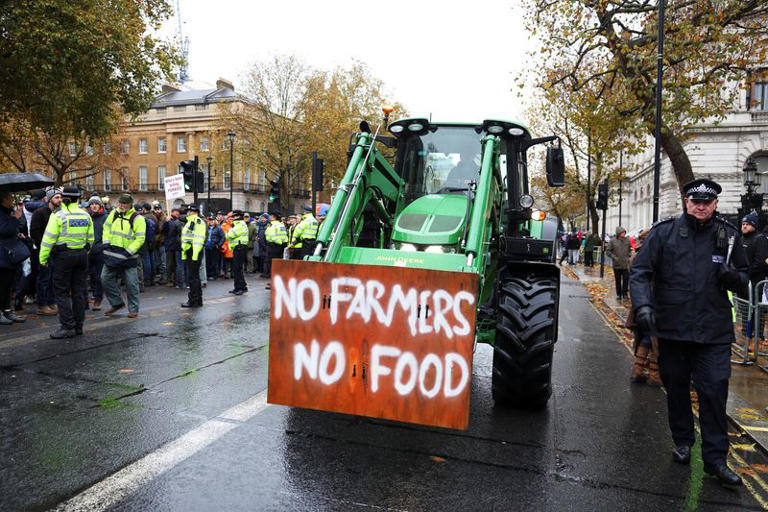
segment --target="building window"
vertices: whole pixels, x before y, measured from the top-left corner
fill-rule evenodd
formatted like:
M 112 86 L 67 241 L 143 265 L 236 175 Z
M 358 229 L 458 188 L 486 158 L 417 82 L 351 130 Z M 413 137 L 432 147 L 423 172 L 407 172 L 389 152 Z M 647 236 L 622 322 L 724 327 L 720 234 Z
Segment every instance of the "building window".
M 243 178 L 243 187 L 246 192 L 250 189 L 250 183 L 251 171 L 247 169 L 244 173 Z
M 265 185 L 266 183 L 266 170 L 264 169 L 262 169 L 259 174 L 259 184 L 261 185 Z
M 158 166 L 157 174 L 158 176 L 158 186 L 159 190 L 164 190 L 164 180 L 166 176 L 166 167 L 164 166 Z
M 120 173 L 121 183 L 121 189 L 125 191 L 129 190 L 129 182 L 128 180 L 129 170 L 127 167 L 123 167 L 125 168 L 122 168 Z
M 768 110 L 768 81 L 764 81 L 762 82 L 757 82 L 753 84 L 751 103 L 751 110 Z
M 206 136 L 202 136 L 200 140 L 200 151 L 202 152 L 206 152 L 210 150 L 210 137 Z
M 207 192 L 208 188 L 209 178 L 209 174 L 210 172 L 207 166 L 201 166 L 201 167 L 203 174 L 203 192 Z
M 77 147 L 75 142 L 70 142 L 69 144 L 68 142 L 69 156 L 75 157 L 77 153 Z
M 166 107 L 160 107 L 156 109 L 156 111 L 157 115 L 161 116 L 165 116 L 166 112 Z
M 130 150 L 130 141 L 127 139 L 122 139 L 121 144 L 121 153 L 124 154 L 128 154 Z
M 88 191 L 93 191 L 94 187 L 94 179 L 93 174 L 91 174 L 85 177 L 85 186 Z
M 112 184 L 111 173 L 110 169 L 104 169 L 103 174 L 103 181 L 104 191 L 111 191 Z
M 145 138 L 140 138 L 138 146 L 139 154 L 147 154 L 148 152 L 148 146 L 147 139 Z
M 69 184 L 74 185 L 76 182 L 76 172 L 74 171 L 69 171 L 68 174 L 68 182 Z
M 148 186 L 147 181 L 147 166 L 139 166 L 139 191 L 147 191 Z
M 232 184 L 232 177 L 230 172 L 229 167 L 226 163 L 224 166 L 224 174 L 223 178 L 224 182 L 224 189 L 228 190 L 231 188 Z
M 180 153 L 185 153 L 187 150 L 187 144 L 186 137 L 179 137 L 176 139 L 177 147 L 177 152 Z
M 173 109 L 174 112 L 185 112 L 186 110 L 186 105 L 181 105 L 179 106 L 174 106 Z
M 106 156 L 107 155 L 111 154 L 112 150 L 112 147 L 111 142 L 106 142 L 103 147 L 103 152 Z
M 94 152 L 92 143 L 90 142 L 89 141 L 86 145 L 86 154 L 89 156 L 93 156 Z
M 167 149 L 167 141 L 165 137 L 159 137 L 158 140 L 158 153 L 166 153 Z
M 195 110 L 198 111 L 202 111 L 207 110 L 207 104 L 196 104 L 195 106 Z

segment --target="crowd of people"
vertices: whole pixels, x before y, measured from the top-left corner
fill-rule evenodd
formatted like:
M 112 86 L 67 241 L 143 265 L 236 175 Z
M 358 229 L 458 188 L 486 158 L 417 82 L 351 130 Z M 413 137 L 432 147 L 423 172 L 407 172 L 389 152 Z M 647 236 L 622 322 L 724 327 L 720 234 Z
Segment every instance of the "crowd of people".
M 204 218 L 199 204 L 182 205 L 165 212 L 160 201 L 136 204 L 130 194 L 122 194 L 113 208 L 107 199 L 94 196 L 83 202 L 78 188 L 52 188 L 17 199 L 9 192 L 0 192 L 0 326 L 24 322 L 27 318 L 21 313 L 29 306 L 36 303 L 35 315 L 59 317 L 60 327 L 50 335 L 54 338 L 67 338 L 82 334 L 85 309 L 100 311 L 105 297 L 109 305 L 104 314 L 110 316 L 127 306 L 127 318 L 137 318 L 140 308 L 140 295 L 147 287 L 164 286 L 189 290 L 185 309 L 203 306 L 202 289 L 209 280 L 232 279 L 233 287 L 229 292 L 235 295 L 247 293 L 246 273 L 258 274 L 262 278 L 270 278 L 272 258 L 300 259 L 314 251 L 317 232 L 327 210 L 322 207 L 316 219 L 310 207 L 304 207 L 304 214 L 281 217 L 277 210 L 253 216 L 240 210 L 211 212 Z

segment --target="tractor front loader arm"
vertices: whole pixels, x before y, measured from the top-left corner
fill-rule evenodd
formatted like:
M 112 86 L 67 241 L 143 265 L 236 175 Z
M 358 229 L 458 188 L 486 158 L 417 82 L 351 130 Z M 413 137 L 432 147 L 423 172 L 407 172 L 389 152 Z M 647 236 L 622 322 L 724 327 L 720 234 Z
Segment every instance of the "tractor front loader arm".
M 401 207 L 404 183 L 384 157 L 377 149 L 373 134 L 364 132 L 358 134 L 355 148 L 343 178 L 325 220 L 321 226 L 317 238 L 317 246 L 314 254 L 309 260 L 333 262 L 337 260 L 339 252 L 344 245 L 353 245 L 362 227 L 362 222 L 358 222 L 364 209 L 370 204 L 381 221 L 391 226 L 394 221 L 394 217 Z

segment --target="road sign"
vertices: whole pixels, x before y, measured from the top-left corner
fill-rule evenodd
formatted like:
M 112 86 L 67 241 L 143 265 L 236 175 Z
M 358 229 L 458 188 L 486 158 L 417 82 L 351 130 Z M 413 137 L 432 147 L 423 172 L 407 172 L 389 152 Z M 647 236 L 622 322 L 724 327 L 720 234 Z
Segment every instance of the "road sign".
M 460 429 L 468 427 L 475 320 L 477 279 L 475 274 L 420 269 L 396 269 L 386 266 L 353 265 L 273 259 L 271 293 L 268 401 L 272 403 Z
M 183 173 L 164 177 L 165 195 L 166 200 L 169 201 L 178 198 L 182 198 L 185 196 L 184 179 Z

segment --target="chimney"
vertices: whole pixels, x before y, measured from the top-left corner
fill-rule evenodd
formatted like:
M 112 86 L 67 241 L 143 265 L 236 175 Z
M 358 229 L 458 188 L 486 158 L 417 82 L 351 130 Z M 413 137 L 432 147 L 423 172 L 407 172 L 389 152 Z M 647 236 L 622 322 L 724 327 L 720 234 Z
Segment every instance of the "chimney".
M 231 81 L 228 80 L 220 77 L 216 82 L 216 88 L 219 89 L 226 88 L 230 89 L 234 91 L 234 87 Z
M 170 84 L 163 84 L 162 87 L 162 93 L 178 92 L 181 90 L 178 87 Z

